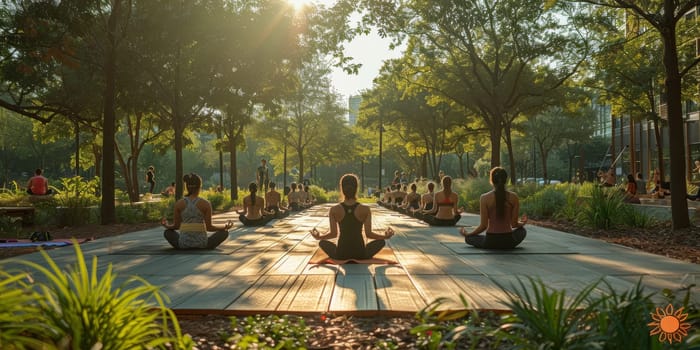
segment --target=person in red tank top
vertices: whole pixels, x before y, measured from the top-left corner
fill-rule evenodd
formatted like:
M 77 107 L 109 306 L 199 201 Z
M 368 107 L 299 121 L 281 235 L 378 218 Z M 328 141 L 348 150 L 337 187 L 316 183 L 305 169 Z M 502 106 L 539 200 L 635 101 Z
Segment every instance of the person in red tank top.
M 52 194 L 52 190 L 48 189 L 48 179 L 42 175 L 42 169 L 36 169 L 34 176 L 30 178 L 27 184 L 27 193 L 31 195 L 45 195 Z

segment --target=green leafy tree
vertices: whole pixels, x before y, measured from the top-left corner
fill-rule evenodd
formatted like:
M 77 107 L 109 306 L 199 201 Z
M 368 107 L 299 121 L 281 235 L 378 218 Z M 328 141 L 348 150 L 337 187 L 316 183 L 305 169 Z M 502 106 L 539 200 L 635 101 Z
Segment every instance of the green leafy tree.
M 683 132 L 682 81 L 700 61 L 697 57 L 683 62 L 680 47 L 678 26 L 683 19 L 686 13 L 698 6 L 698 2 L 694 0 L 662 0 L 641 2 L 630 0 L 578 0 L 577 2 L 587 3 L 598 6 L 621 9 L 638 16 L 640 23 L 644 23 L 659 34 L 663 48 L 661 53 L 664 70 L 664 87 L 662 93 L 666 94 L 666 99 L 669 133 L 669 141 L 671 180 L 671 187 L 677 189 L 686 188 L 685 140 Z M 688 205 L 684 196 L 671 196 L 673 229 L 680 229 L 690 227 L 690 221 L 687 209 Z

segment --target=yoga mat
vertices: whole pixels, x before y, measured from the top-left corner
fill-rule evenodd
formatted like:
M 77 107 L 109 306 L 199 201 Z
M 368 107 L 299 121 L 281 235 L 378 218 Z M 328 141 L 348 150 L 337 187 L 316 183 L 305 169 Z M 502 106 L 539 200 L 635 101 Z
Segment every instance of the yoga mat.
M 525 242 L 521 243 L 518 247 L 511 249 L 487 249 L 477 248 L 462 242 L 454 243 L 456 242 L 440 242 L 442 244 L 455 253 L 460 255 L 479 254 L 578 254 L 578 252 L 569 249 L 565 247 L 550 246 L 546 245 L 536 246 L 530 246 Z
M 125 246 L 116 245 L 111 248 L 110 255 L 228 255 L 241 248 L 240 246 L 229 247 L 225 246 L 220 246 L 215 249 L 173 249 L 167 242 L 163 242 L 163 244 L 155 245 L 147 245 Z
M 31 240 L 23 239 L 0 239 L 0 248 L 7 248 L 30 247 L 58 247 L 63 246 L 72 245 L 73 241 L 72 239 L 56 239 L 49 241 L 40 241 L 32 242 Z M 88 241 L 91 239 L 87 239 L 77 239 L 77 243 L 83 243 Z
M 388 247 L 383 247 L 372 259 L 351 259 L 341 260 L 331 259 L 322 249 L 318 248 L 310 260 L 309 259 L 309 264 L 317 265 L 320 264 L 329 264 L 340 265 L 348 263 L 367 264 L 398 264 L 398 263 L 392 249 Z

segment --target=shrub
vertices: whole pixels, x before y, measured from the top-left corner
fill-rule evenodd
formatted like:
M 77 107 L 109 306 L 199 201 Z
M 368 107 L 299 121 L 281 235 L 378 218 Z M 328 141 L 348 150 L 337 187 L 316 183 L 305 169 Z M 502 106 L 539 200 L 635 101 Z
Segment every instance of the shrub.
M 565 195 L 565 204 L 555 212 L 554 217 L 557 218 L 561 218 L 570 221 L 576 220 L 580 210 L 580 198 L 579 200 L 580 185 L 574 184 L 570 184 L 567 186 L 563 187 Z
M 45 335 L 51 333 L 51 329 L 43 323 L 42 312 L 35 300 L 39 297 L 24 281 L 28 276 L 24 274 L 12 275 L 0 269 L 0 349 L 50 348 L 50 343 Z
M 599 283 L 594 283 L 582 289 L 578 294 L 568 298 L 566 292 L 550 289 L 540 280 L 529 278 L 528 284 L 519 279 L 517 284 L 511 290 L 501 287 L 506 292 L 507 298 L 504 302 L 513 311 L 513 315 L 505 318 L 499 336 L 512 342 L 519 348 L 534 349 L 587 349 L 600 348 L 602 340 L 597 332 L 587 328 L 589 320 L 604 299 L 591 300 L 590 296 Z
M 223 192 L 219 192 L 208 190 L 209 191 L 204 191 L 201 195 L 202 197 L 206 199 L 211 203 L 212 207 L 213 210 L 217 210 L 221 209 L 224 203 L 225 199 L 224 194 Z
M 24 201 L 28 196 L 28 195 L 19 185 L 16 181 L 12 181 L 12 188 L 0 188 L 0 206 L 19 206 L 20 202 Z
M 655 218 L 645 213 L 637 211 L 629 205 L 625 205 L 624 211 L 621 216 L 621 222 L 626 225 L 630 227 L 637 228 L 647 228 L 653 226 L 657 222 Z
M 409 332 L 417 337 L 416 344 L 422 349 L 444 349 L 467 348 L 467 346 L 474 349 L 478 346 L 482 337 L 490 330 L 485 322 L 484 323 L 475 310 L 467 311 L 468 307 L 468 303 L 464 297 L 460 294 L 460 300 L 465 309 L 460 311 L 440 311 L 438 310 L 447 299 L 441 298 L 434 301 L 418 312 L 416 316 L 420 324 L 411 329 Z
M 513 187 L 513 191 L 517 193 L 520 199 L 524 199 L 527 198 L 540 191 L 543 187 L 533 182 L 528 182 L 528 183 L 517 185 Z
M 493 189 L 486 177 L 466 180 L 458 179 L 453 180 L 453 189 L 459 196 L 460 201 L 459 206 L 464 207 L 467 211 L 478 212 L 479 210 L 479 201 L 482 194 L 492 190 Z
M 329 202 L 328 193 L 322 188 L 318 186 L 314 185 L 310 185 L 309 192 L 310 192 L 312 197 L 316 199 L 316 203 L 327 203 Z
M 615 226 L 621 222 L 623 216 L 625 215 L 626 205 L 624 202 L 624 193 L 616 189 L 605 189 L 601 187 L 594 187 L 591 191 L 591 196 L 585 199 L 583 204 L 577 217 L 577 222 L 596 228 L 603 229 L 609 229 Z
M 52 331 L 33 335 L 39 338 L 47 337 L 60 348 L 81 349 L 144 349 L 156 347 L 163 348 L 169 345 L 179 349 L 189 348 L 193 345 L 191 339 L 182 335 L 175 314 L 165 306 L 166 296 L 156 287 L 138 277 L 131 277 L 114 289 L 117 280 L 110 263 L 105 272 L 98 274 L 98 265 L 97 256 L 93 257 L 91 270 L 87 265 L 79 245 L 75 242 L 76 264 L 66 273 L 52 260 L 46 252 L 40 251 L 47 263 L 41 264 L 23 260 L 16 261 L 39 273 L 47 281 L 30 287 L 25 292 L 36 290 L 36 302 L 42 313 L 41 322 Z
M 529 216 L 536 218 L 551 218 L 560 208 L 565 206 L 567 199 L 565 193 L 561 190 L 553 186 L 543 186 L 540 191 L 523 200 L 521 204 L 521 212 L 525 213 Z
M 66 226 L 79 226 L 91 222 L 91 219 L 96 219 L 91 216 L 88 208 L 99 204 L 100 197 L 97 194 L 99 190 L 100 180 L 96 177 L 90 180 L 84 180 L 81 176 L 76 176 L 71 178 L 61 178 L 62 191 L 55 195 L 56 205 L 61 208 L 57 213 L 59 217 L 59 224 Z

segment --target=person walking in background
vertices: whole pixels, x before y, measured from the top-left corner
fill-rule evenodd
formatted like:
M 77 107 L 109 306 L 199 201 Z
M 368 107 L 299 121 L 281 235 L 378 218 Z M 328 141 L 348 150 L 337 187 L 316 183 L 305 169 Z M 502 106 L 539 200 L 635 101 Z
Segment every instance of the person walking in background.
M 42 169 L 36 168 L 34 176 L 30 178 L 27 184 L 27 193 L 31 195 L 46 195 L 53 194 L 52 190 L 48 188 L 48 179 L 41 174 L 43 173 Z
M 261 165 L 257 168 L 256 175 L 256 181 L 259 189 L 263 190 L 263 194 L 267 192 L 269 183 L 269 170 L 266 159 L 261 159 Z
M 153 166 L 149 166 L 146 173 L 146 181 L 150 186 L 149 193 L 153 193 L 153 192 L 155 185 L 155 171 Z
M 519 221 L 519 199 L 516 194 L 505 189 L 508 175 L 504 168 L 496 167 L 490 171 L 490 181 L 494 189 L 480 196 L 480 224 L 468 234 L 464 226 L 460 230 L 460 234 L 465 237 L 465 242 L 477 248 L 498 249 L 513 249 L 524 240 L 526 233 L 524 226 L 527 222 L 526 214 Z M 478 235 L 485 230 L 486 235 Z
M 202 182 L 201 177 L 194 173 L 191 173 L 184 176 L 183 181 L 187 190 L 186 196 L 175 203 L 174 207 L 173 224 L 168 223 L 166 218 L 161 218 L 161 225 L 165 227 L 164 237 L 175 249 L 214 249 L 229 237 L 228 229 L 234 226 L 230 220 L 223 226 L 214 226 L 212 223 L 212 206 L 208 200 L 198 197 L 201 190 Z M 208 238 L 207 231 L 215 231 L 215 233 Z

